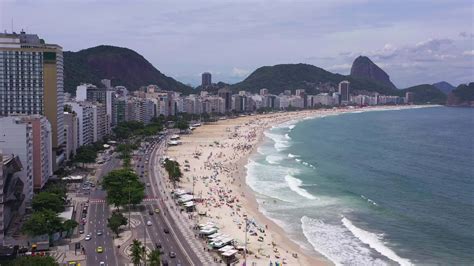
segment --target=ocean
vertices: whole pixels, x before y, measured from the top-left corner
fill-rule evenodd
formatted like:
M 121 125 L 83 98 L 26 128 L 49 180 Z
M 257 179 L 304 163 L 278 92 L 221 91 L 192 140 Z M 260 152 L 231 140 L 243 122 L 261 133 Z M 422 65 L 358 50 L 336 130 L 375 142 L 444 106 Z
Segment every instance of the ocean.
M 474 265 L 474 109 L 464 108 L 433 107 L 428 108 L 350 113 L 300 121 L 293 121 L 273 127 L 265 132 L 265 139 L 247 165 L 247 183 L 255 192 L 261 211 L 284 229 L 289 237 L 310 251 L 317 251 L 338 265 Z

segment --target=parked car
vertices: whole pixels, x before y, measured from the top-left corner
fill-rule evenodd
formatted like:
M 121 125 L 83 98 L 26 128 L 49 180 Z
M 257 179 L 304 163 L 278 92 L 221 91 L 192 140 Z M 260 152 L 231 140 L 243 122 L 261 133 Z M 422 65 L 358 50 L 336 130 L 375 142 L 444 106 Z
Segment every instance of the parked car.
M 168 228 L 164 228 L 164 233 L 168 234 L 169 233 L 169 229 Z
M 174 252 L 169 252 L 169 257 L 171 258 L 175 258 L 176 257 L 176 253 Z
M 91 234 L 90 233 L 86 235 L 85 240 L 87 241 L 91 240 Z
M 147 223 L 147 226 L 151 226 L 152 224 L 152 222 L 151 221 L 147 221 L 146 225 Z

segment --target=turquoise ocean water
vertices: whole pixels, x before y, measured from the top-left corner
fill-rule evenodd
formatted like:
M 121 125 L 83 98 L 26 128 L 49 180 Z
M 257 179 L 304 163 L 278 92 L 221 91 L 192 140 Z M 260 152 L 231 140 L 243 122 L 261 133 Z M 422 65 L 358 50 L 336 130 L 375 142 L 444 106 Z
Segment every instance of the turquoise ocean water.
M 247 183 L 255 191 L 262 211 L 286 230 L 291 238 L 309 250 L 316 250 L 337 264 L 364 265 L 411 264 L 474 265 L 474 109 L 460 108 L 435 107 L 417 109 L 369 112 L 345 114 L 278 125 L 267 131 L 265 140 L 247 166 Z

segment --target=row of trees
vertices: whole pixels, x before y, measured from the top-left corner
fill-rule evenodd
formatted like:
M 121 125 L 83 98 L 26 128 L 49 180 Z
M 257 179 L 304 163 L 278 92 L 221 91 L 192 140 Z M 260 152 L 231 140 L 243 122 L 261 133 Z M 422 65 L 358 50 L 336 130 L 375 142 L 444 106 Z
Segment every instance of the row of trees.
M 153 266 L 160 266 L 161 262 L 160 257 L 161 257 L 161 253 L 159 249 L 156 249 L 152 251 L 148 254 L 146 254 L 146 250 L 144 245 L 138 240 L 134 239 L 131 246 L 131 255 L 132 263 L 135 265 L 140 265 L 140 263 L 146 259 L 148 263 L 148 265 Z
M 107 194 L 107 202 L 114 205 L 117 209 L 111 215 L 108 219 L 107 225 L 118 237 L 120 232 L 120 227 L 127 224 L 127 220 L 120 211 L 120 207 L 123 207 L 129 204 L 136 205 L 141 203 L 145 196 L 145 186 L 139 179 L 138 175 L 132 170 L 128 168 L 121 169 L 112 171 L 103 178 L 102 185 Z
M 140 181 L 138 176 L 133 170 L 126 168 L 112 171 L 103 178 L 102 183 L 103 188 L 107 191 L 107 202 L 114 205 L 118 209 L 122 206 L 129 204 L 136 205 L 141 203 L 144 198 L 145 194 L 145 188 L 144 184 Z
M 53 234 L 57 232 L 61 232 L 66 231 L 68 236 L 71 234 L 72 230 L 78 226 L 78 223 L 74 220 L 69 220 L 63 221 L 58 214 L 64 210 L 64 206 L 66 202 L 66 187 L 64 183 L 53 183 L 55 184 L 50 184 L 41 192 L 35 195 L 32 201 L 33 214 L 28 219 L 22 226 L 22 231 L 30 236 L 38 236 L 46 234 L 49 236 L 50 241 Z
M 165 168 L 168 173 L 170 179 L 174 184 L 177 182 L 179 182 L 182 176 L 182 173 L 180 169 L 180 165 L 177 161 L 166 159 L 164 165 Z
M 159 131 L 163 130 L 164 117 L 157 117 L 152 119 L 150 123 L 145 125 L 144 123 L 136 121 L 128 121 L 119 123 L 113 130 L 115 137 L 119 140 L 126 140 L 132 137 L 143 137 L 156 135 Z

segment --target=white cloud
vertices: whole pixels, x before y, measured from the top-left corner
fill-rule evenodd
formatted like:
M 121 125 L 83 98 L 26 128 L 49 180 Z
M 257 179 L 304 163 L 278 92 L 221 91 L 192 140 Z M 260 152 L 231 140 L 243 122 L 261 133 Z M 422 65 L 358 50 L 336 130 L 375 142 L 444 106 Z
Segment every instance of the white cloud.
M 234 77 L 244 77 L 246 76 L 251 72 L 248 70 L 235 67 L 232 70 L 231 75 Z
M 474 50 L 467 50 L 469 51 L 464 51 L 463 54 L 464 55 L 470 56 L 474 56 Z
M 334 71 L 341 71 L 348 70 L 353 66 L 350 64 L 335 64 L 337 65 L 333 65 L 326 68 L 327 70 Z

